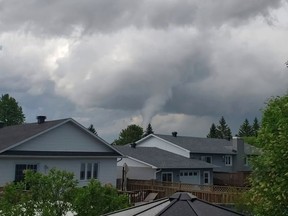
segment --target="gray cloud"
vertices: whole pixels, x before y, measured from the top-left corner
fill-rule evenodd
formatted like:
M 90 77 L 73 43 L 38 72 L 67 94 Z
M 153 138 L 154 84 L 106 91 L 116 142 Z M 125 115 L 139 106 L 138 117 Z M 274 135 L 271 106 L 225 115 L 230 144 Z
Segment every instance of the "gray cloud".
M 265 100 L 272 95 L 282 94 L 287 90 L 288 74 L 284 64 L 288 55 L 286 46 L 287 34 L 287 23 L 280 20 L 286 17 L 287 1 L 252 0 L 244 4 L 241 0 L 203 1 L 197 0 L 180 2 L 175 0 L 161 1 L 146 0 L 140 1 L 48 1 L 9 1 L 0 1 L 0 44 L 3 48 L 0 52 L 0 93 L 9 93 L 22 103 L 28 121 L 34 121 L 37 114 L 45 114 L 50 119 L 66 117 L 73 117 L 85 125 L 93 123 L 97 131 L 110 139 L 116 136 L 121 129 L 132 123 L 142 124 L 144 128 L 151 120 L 156 132 L 169 133 L 171 129 L 178 130 L 180 134 L 199 136 L 205 136 L 212 122 L 216 122 L 223 115 L 236 133 L 237 125 L 241 124 L 245 117 L 252 118 L 259 115 L 259 108 L 263 107 Z

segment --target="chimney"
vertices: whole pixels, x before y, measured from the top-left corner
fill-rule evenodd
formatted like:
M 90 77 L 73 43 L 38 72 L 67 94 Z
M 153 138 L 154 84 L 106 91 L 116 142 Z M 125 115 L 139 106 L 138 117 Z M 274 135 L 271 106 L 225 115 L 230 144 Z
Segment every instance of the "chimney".
M 235 166 L 236 170 L 234 171 L 243 171 L 244 161 L 245 156 L 244 145 L 244 140 L 239 137 L 233 137 L 232 142 L 232 147 L 234 151 L 236 151 L 237 155 L 236 153 L 236 168 Z
M 173 133 L 172 131 L 172 136 L 175 137 L 177 137 L 177 132 L 175 130 Z
M 132 148 L 136 148 L 136 143 L 131 143 L 130 146 Z
M 46 116 L 37 116 L 37 120 L 38 124 L 46 123 L 45 122 Z

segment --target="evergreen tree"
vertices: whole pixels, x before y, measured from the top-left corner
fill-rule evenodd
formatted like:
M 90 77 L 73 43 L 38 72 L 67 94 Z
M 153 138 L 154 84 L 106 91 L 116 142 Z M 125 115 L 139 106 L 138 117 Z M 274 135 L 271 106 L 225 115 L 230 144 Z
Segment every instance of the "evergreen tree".
M 123 145 L 133 143 L 142 138 L 143 136 L 143 128 L 137 125 L 133 124 L 131 125 L 130 125 L 125 129 L 122 130 L 119 135 L 119 138 L 113 142 L 113 144 L 118 145 Z
M 252 128 L 253 134 L 253 136 L 257 137 L 258 135 L 258 131 L 260 128 L 260 126 L 257 118 L 256 116 L 253 122 Z
M 93 133 L 97 136 L 98 136 L 98 134 L 93 125 L 92 123 L 88 128 L 89 131 Z
M 222 139 L 230 139 L 232 138 L 232 134 L 230 129 L 225 120 L 223 116 L 222 116 L 220 120 L 219 121 L 219 126 L 218 124 L 216 128 L 217 130 L 217 138 Z
M 238 136 L 241 137 L 248 137 L 253 136 L 253 131 L 252 127 L 249 122 L 247 118 L 246 118 L 243 123 L 240 127 L 238 132 Z
M 0 121 L 4 123 L 5 127 L 6 126 L 16 125 L 24 123 L 25 119 L 25 117 L 22 110 L 22 107 L 18 105 L 18 103 L 14 98 L 9 96 L 9 94 L 4 94 L 0 99 Z
M 218 138 L 217 130 L 215 125 L 213 122 L 212 125 L 211 124 L 209 135 L 208 133 L 207 138 Z
M 153 131 L 151 123 L 149 123 L 147 127 L 145 132 L 144 137 L 149 135 L 150 134 L 154 134 L 154 131 Z

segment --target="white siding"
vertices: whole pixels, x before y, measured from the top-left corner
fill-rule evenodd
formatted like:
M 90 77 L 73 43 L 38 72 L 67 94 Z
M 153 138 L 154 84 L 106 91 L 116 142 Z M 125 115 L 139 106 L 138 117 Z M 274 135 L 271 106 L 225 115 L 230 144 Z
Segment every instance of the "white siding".
M 145 140 L 140 143 L 137 144 L 137 147 L 156 147 L 160 149 L 162 149 L 166 151 L 172 152 L 172 153 L 180 155 L 185 157 L 190 158 L 190 152 L 175 145 L 169 143 L 158 138 L 152 137 L 150 138 Z
M 19 159 L 16 158 L 12 159 L 0 159 L 0 187 L 4 185 L 9 182 L 14 181 L 15 175 L 15 164 L 38 164 L 37 170 L 42 173 L 47 173 L 51 168 L 55 168 L 68 171 L 74 173 L 75 177 L 79 182 L 79 185 L 82 186 L 87 185 L 88 181 L 79 181 L 80 173 L 80 163 L 99 163 L 98 174 L 98 178 L 101 183 L 106 184 L 112 184 L 114 187 L 116 184 L 116 175 L 117 173 L 116 158 L 112 159 L 80 159 L 26 159 Z
M 122 168 L 124 163 L 126 163 L 128 166 L 127 178 L 134 179 L 147 180 L 154 179 L 156 178 L 155 171 L 156 173 L 156 169 L 154 169 L 150 166 L 139 162 L 128 158 L 123 158 L 122 160 L 117 163 L 117 178 L 122 178 Z
M 109 152 L 114 151 L 106 145 L 100 141 L 99 141 L 94 137 L 79 129 L 79 127 L 70 122 L 67 123 L 56 128 L 33 139 L 14 148 L 13 150 L 36 151 L 73 151 L 92 152 L 90 151 L 99 152 Z

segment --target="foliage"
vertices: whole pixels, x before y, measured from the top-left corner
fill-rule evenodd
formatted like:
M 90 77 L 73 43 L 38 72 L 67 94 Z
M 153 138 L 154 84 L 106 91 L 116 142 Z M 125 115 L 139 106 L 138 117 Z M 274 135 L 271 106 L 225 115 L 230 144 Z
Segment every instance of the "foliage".
M 74 202 L 75 210 L 78 216 L 84 216 L 91 215 L 95 216 L 118 210 L 129 206 L 128 197 L 123 195 L 118 195 L 117 190 L 111 186 L 107 185 L 101 186 L 100 182 L 96 180 L 92 180 L 87 187 L 79 188 L 77 192 L 76 198 Z
M 130 125 L 125 129 L 122 130 L 119 135 L 119 138 L 113 142 L 113 144 L 118 145 L 123 145 L 135 142 L 143 137 L 143 128 L 137 125 L 133 124 L 131 125 Z
M 253 136 L 249 136 L 251 137 L 240 137 L 243 139 L 245 143 L 258 147 L 260 147 L 257 141 L 257 137 Z
M 260 125 L 257 118 L 255 117 L 254 121 L 253 122 L 252 128 L 253 132 L 253 136 L 257 137 L 258 136 L 258 132 L 260 128 Z
M 217 131 L 216 127 L 214 123 L 212 123 L 212 126 L 211 124 L 209 135 L 208 133 L 207 138 L 218 138 Z
M 230 139 L 232 138 L 232 134 L 230 129 L 225 120 L 223 116 L 222 116 L 220 120 L 219 121 L 219 126 L 218 124 L 216 128 L 217 130 L 217 134 L 218 138 L 223 139 Z
M 144 137 L 149 135 L 150 134 L 154 134 L 154 133 L 151 123 L 149 123 L 145 131 L 145 134 L 143 135 Z
M 89 131 L 93 133 L 97 136 L 98 136 L 98 134 L 96 130 L 93 125 L 92 123 L 88 128 Z
M 77 212 L 78 216 L 100 215 L 123 208 L 128 207 L 129 203 L 127 197 L 123 195 L 118 195 L 117 190 L 110 185 L 101 186 L 100 182 L 93 180 L 87 185 L 89 186 L 83 188 L 77 187 L 77 182 L 74 178 L 73 174 L 68 172 L 54 169 L 51 169 L 47 175 L 26 170 L 24 182 L 20 182 L 10 183 L 4 187 L 4 191 L 0 199 L 0 216 L 32 216 L 36 215 L 43 216 L 62 216 L 66 215 L 68 211 Z M 29 190 L 25 190 L 28 186 Z
M 65 215 L 68 211 L 72 209 L 71 202 L 73 201 L 77 183 L 73 178 L 73 174 L 63 171 L 51 169 L 47 175 L 45 175 L 28 170 L 27 170 L 25 174 L 25 178 L 24 182 L 18 182 L 9 184 L 4 187 L 4 192 L 3 196 L 0 201 L 0 208 L 2 211 L 1 215 L 11 215 L 11 213 L 16 212 L 15 215 L 35 215 L 37 211 L 38 215 L 47 216 L 60 216 Z M 28 186 L 29 190 L 25 191 Z
M 25 117 L 22 110 L 22 107 L 18 105 L 18 103 L 14 98 L 9 96 L 9 94 L 5 94 L 1 96 L 0 101 L 0 121 L 1 121 L 7 126 L 16 125 L 24 123 L 25 119 Z
M 261 156 L 257 157 L 252 161 L 253 169 L 251 177 L 251 189 L 248 194 L 249 200 L 248 204 L 251 209 L 253 214 L 257 216 L 275 215 L 280 216 L 288 215 L 288 163 L 285 162 L 288 160 L 288 94 L 280 97 L 271 98 L 268 102 L 265 109 L 263 111 L 263 115 L 261 127 L 258 134 L 257 141 L 262 145 L 262 152 Z
M 249 137 L 254 135 L 252 127 L 249 122 L 247 118 L 246 118 L 243 123 L 240 127 L 238 132 L 238 136 L 241 137 Z

